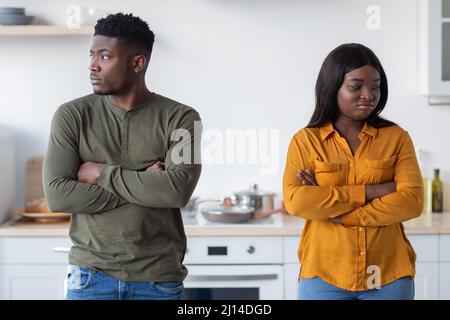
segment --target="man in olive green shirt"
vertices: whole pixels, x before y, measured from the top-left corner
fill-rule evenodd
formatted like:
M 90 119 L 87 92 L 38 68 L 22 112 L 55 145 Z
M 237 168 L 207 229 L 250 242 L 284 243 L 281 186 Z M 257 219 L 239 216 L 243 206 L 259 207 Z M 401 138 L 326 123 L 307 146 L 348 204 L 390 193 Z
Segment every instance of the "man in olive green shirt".
M 52 212 L 71 212 L 70 236 L 73 243 L 69 256 L 70 268 L 67 299 L 179 299 L 184 297 L 183 281 L 188 273 L 183 263 L 186 245 L 186 238 L 179 208 L 185 206 L 195 188 L 201 172 L 200 151 L 201 124 L 199 115 L 194 109 L 149 91 L 145 83 L 145 75 L 155 37 L 146 22 L 130 14 L 118 13 L 97 21 L 91 49 L 90 78 L 95 93 L 60 105 L 52 120 L 48 149 L 44 161 L 43 176 L 45 197 Z

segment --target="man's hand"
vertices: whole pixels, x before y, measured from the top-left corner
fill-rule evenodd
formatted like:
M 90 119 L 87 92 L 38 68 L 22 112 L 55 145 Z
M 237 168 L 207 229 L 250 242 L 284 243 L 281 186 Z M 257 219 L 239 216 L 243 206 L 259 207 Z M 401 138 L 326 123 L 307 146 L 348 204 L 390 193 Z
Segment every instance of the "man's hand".
M 98 180 L 101 172 L 103 168 L 104 164 L 92 162 L 84 162 L 80 167 L 77 174 L 78 180 L 80 182 L 91 184 L 95 185 L 98 184 Z
M 165 164 L 162 162 L 158 160 L 153 164 L 151 166 L 147 167 L 145 171 L 153 172 L 164 171 L 165 169 Z
M 316 181 L 314 171 L 311 169 L 308 169 L 304 170 L 298 170 L 297 176 L 304 186 L 305 185 L 318 186 L 317 182 Z

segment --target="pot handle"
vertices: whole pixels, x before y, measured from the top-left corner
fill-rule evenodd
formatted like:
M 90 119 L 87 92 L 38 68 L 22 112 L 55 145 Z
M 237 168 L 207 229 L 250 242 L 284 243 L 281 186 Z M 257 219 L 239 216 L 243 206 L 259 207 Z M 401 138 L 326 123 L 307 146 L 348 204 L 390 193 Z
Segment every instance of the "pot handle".
M 206 199 L 201 199 L 200 201 L 198 197 L 194 197 L 189 200 L 187 205 L 184 208 L 190 211 L 197 210 L 199 205 L 202 203 L 207 202 L 223 202 L 223 199 L 216 198 Z
M 270 210 L 254 212 L 253 215 L 253 219 L 258 220 L 258 219 L 262 219 L 275 213 L 286 213 L 286 210 L 282 207 L 280 208 L 278 208 Z

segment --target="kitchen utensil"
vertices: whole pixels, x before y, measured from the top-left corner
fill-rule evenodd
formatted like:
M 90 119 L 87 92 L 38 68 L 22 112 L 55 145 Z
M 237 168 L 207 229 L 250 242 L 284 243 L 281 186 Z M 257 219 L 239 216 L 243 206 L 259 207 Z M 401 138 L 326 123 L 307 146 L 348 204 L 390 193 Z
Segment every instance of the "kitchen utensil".
M 30 23 L 34 17 L 35 16 L 29 16 L 14 14 L 0 14 L 0 25 L 25 25 L 30 24 Z
M 24 15 L 25 13 L 25 8 L 21 7 L 0 7 L 0 15 Z
M 30 218 L 36 221 L 37 222 L 43 223 L 58 222 L 70 219 L 71 214 L 67 213 L 57 212 L 40 212 L 34 213 L 30 212 L 26 212 L 22 209 L 17 209 L 16 208 L 15 213 L 20 216 Z
M 223 223 L 240 223 L 245 222 L 252 218 L 254 212 L 254 208 L 249 206 L 243 205 L 232 205 L 230 206 L 217 206 L 206 208 L 202 208 L 201 212 L 204 218 L 209 221 Z
M 276 194 L 272 192 L 267 192 L 259 190 L 258 186 L 255 182 L 255 184 L 251 184 L 248 190 L 238 192 L 234 192 L 234 199 L 237 204 L 250 206 L 255 208 L 255 213 L 267 211 L 274 210 L 274 198 Z
M 25 184 L 25 206 L 29 203 L 38 199 L 44 199 L 44 195 L 42 177 L 42 169 L 44 157 L 40 155 L 36 155 L 27 159 L 26 163 Z
M 188 218 L 193 218 L 197 215 L 199 206 L 201 203 L 210 202 L 222 202 L 222 199 L 199 199 L 199 197 L 192 197 L 188 202 L 185 207 L 182 207 L 181 210 L 182 215 Z

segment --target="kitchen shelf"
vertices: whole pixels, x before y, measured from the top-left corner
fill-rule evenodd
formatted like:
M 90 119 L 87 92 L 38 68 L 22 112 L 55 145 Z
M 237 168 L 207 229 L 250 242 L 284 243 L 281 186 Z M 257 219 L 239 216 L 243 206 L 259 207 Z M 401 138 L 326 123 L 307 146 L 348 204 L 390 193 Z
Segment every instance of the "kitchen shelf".
M 0 26 L 0 36 L 72 36 L 93 35 L 94 31 L 94 26 L 83 26 L 79 29 L 69 29 L 65 26 L 47 25 L 18 25 L 16 26 Z

